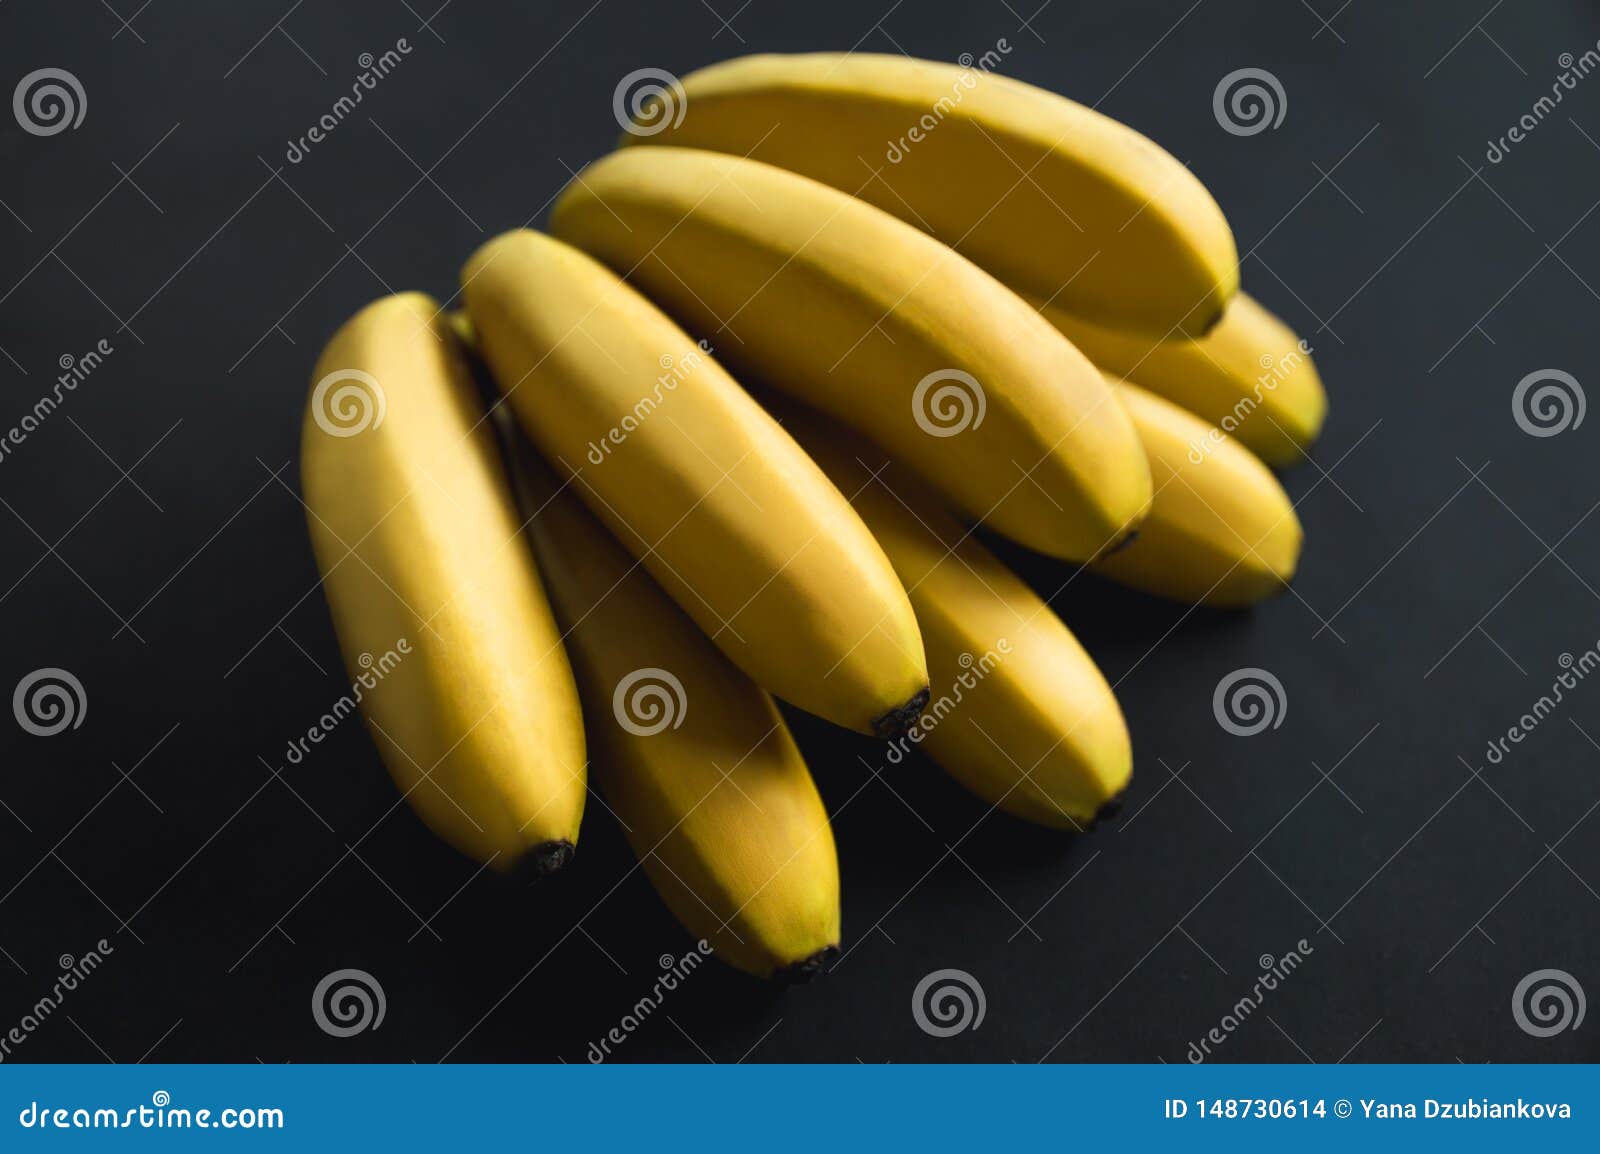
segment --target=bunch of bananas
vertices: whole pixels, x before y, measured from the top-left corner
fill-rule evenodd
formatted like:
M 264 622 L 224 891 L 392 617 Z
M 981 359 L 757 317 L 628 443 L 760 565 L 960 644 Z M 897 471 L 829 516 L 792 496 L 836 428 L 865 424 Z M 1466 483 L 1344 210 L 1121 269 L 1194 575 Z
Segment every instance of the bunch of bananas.
M 839 872 L 828 816 L 774 699 L 888 742 L 891 761 L 918 747 L 987 803 L 1047 827 L 1084 828 L 1127 787 L 1133 765 L 1129 733 L 1108 682 L 1049 605 L 973 537 L 973 525 L 1155 595 L 1214 605 L 1246 605 L 1281 589 L 1296 569 L 1302 528 L 1267 463 L 1291 464 L 1318 434 L 1326 401 L 1306 344 L 1238 288 L 1236 245 L 1219 207 L 1186 167 L 1133 130 L 1057 95 L 988 73 L 896 57 L 825 54 L 749 57 L 710 67 L 640 104 L 622 148 L 579 173 L 551 212 L 550 235 L 520 230 L 497 236 L 469 259 L 460 278 L 464 315 L 416 293 L 379 300 L 348 321 L 323 352 L 304 428 L 302 468 L 311 535 L 342 650 L 353 673 L 404 637 L 410 654 L 363 694 L 362 711 L 390 772 L 421 819 L 456 848 L 498 869 L 556 870 L 573 855 L 591 772 L 646 871 L 680 922 L 733 966 L 764 977 L 813 973 L 840 942 Z

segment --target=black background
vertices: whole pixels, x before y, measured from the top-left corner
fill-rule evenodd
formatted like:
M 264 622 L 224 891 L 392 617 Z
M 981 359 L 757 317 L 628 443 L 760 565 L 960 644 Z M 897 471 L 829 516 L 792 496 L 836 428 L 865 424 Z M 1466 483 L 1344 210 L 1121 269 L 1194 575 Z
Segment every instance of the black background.
M 660 906 L 605 813 L 593 805 L 577 862 L 552 885 L 532 891 L 484 873 L 434 840 L 402 806 L 360 726 L 345 724 L 302 765 L 286 766 L 284 748 L 346 690 L 296 497 L 299 421 L 315 352 L 345 315 L 391 288 L 451 294 L 459 262 L 489 233 L 537 220 L 573 170 L 611 146 L 613 87 L 641 66 L 684 72 L 748 50 L 854 49 L 952 59 L 1009 42 L 1004 71 L 1100 106 L 1171 149 L 1213 189 L 1238 234 L 1245 285 L 1310 338 L 1332 399 L 1316 460 L 1286 477 L 1308 534 L 1295 592 L 1247 613 L 1192 612 L 1077 578 L 1052 601 L 1116 683 L 1135 738 L 1137 778 L 1120 819 L 1070 840 L 991 815 L 920 759 L 884 771 L 873 743 L 793 717 L 836 822 L 845 887 L 846 955 L 815 985 L 778 992 L 717 966 L 703 968 L 615 1052 L 619 1060 L 1181 1060 L 1254 983 L 1260 957 L 1312 945 L 1302 969 L 1217 1050 L 1221 1060 L 1565 1060 L 1600 1057 L 1593 1026 L 1540 1040 L 1518 1029 L 1509 1002 L 1523 974 L 1554 966 L 1600 994 L 1600 684 L 1584 685 L 1499 766 L 1483 753 L 1600 634 L 1599 419 L 1550 438 L 1528 437 L 1512 419 L 1511 390 L 1530 371 L 1558 367 L 1591 381 L 1600 293 L 1600 79 L 1587 79 L 1497 166 L 1484 153 L 1600 34 L 1589 4 L 1459 4 L 1291 3 L 952 3 L 737 0 L 515 4 L 438 0 L 212 4 L 13 0 L 0 9 L 0 82 L 52 65 L 81 79 L 88 111 L 79 129 L 36 138 L 0 116 L 0 426 L 11 427 L 52 384 L 58 359 L 108 339 L 115 352 L 0 468 L 0 681 L 6 691 L 36 667 L 64 666 L 86 686 L 83 726 L 50 739 L 0 725 L 0 1030 L 50 990 L 60 957 L 109 939 L 113 955 L 9 1060 L 580 1060 L 691 943 Z M 322 1034 L 307 1004 L 319 977 L 347 965 L 371 971 L 388 996 L 383 1026 L 347 1040 Z M 1287 689 L 1284 724 L 1250 739 L 1226 734 L 1212 717 L 1212 688 L 1241 665 L 1269 668 Z M 988 996 L 982 1027 L 942 1040 L 918 1029 L 909 1002 L 920 977 L 943 966 L 970 971 Z M 1282 126 L 1247 138 L 1222 131 L 1211 108 L 1219 78 L 1247 65 L 1271 70 L 1288 94 Z M 359 57 L 403 38 L 414 50 L 301 164 L 284 152 L 355 80 Z M 1009 551 L 1036 588 L 1055 593 L 1071 570 Z

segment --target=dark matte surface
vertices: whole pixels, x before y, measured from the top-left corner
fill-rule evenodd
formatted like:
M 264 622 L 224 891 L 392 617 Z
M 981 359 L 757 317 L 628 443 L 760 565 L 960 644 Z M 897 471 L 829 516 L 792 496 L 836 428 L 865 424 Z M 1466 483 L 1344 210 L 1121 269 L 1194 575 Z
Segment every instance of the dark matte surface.
M 1511 391 L 1527 372 L 1554 366 L 1591 381 L 1600 283 L 1600 79 L 1585 80 L 1497 166 L 1483 154 L 1557 80 L 1558 55 L 1594 46 L 1600 23 L 1584 4 L 1469 5 L 1151 3 L 1112 5 L 1013 3 L 747 3 L 449 4 L 426 31 L 406 3 L 58 4 L 21 0 L 0 8 L 0 81 L 49 65 L 72 70 L 89 94 L 80 128 L 40 139 L 0 116 L 0 426 L 10 427 L 52 385 L 58 359 L 108 339 L 115 353 L 0 466 L 0 682 L 52 665 L 75 672 L 89 697 L 82 728 L 46 740 L 0 725 L 0 1030 L 21 1019 L 73 957 L 105 936 L 116 952 L 6 1060 L 580 1060 L 653 984 L 661 959 L 690 950 L 597 806 L 567 873 L 535 890 L 484 874 L 439 844 L 401 807 L 364 733 L 348 723 L 299 766 L 284 751 L 345 688 L 296 497 L 299 419 L 314 353 L 343 316 L 390 287 L 450 293 L 458 264 L 485 234 L 536 219 L 573 170 L 611 145 L 613 86 L 636 67 L 688 70 L 741 51 L 848 48 L 950 58 L 1010 41 L 1005 70 L 1098 105 L 1172 149 L 1213 189 L 1236 227 L 1247 286 L 1311 338 L 1334 405 L 1315 463 L 1287 477 L 1309 535 L 1296 591 L 1252 613 L 1185 612 L 1011 553 L 1115 679 L 1136 739 L 1138 774 L 1120 817 L 1071 840 L 990 815 L 919 759 L 881 772 L 877 745 L 795 718 L 836 823 L 846 887 L 846 950 L 815 983 L 780 991 L 704 966 L 614 1052 L 618 1060 L 1179 1060 L 1252 986 L 1259 962 L 1307 939 L 1315 952 L 1217 1052 L 1222 1060 L 1567 1060 L 1600 1057 L 1592 1027 L 1537 1040 L 1516 1027 L 1510 994 L 1527 972 L 1553 966 L 1600 990 L 1600 684 L 1584 684 L 1498 766 L 1484 752 L 1600 634 L 1597 422 L 1538 440 L 1512 422 Z M 342 1040 L 319 1031 L 307 1006 L 318 979 L 341 966 L 370 970 L 388 996 L 382 1028 Z M 1220 730 L 1210 704 L 1218 679 L 1242 665 L 1270 668 L 1288 693 L 1282 727 L 1245 740 Z M 918 1030 L 909 1003 L 919 978 L 943 966 L 970 971 L 988 995 L 982 1028 L 939 1040 Z M 1271 70 L 1289 95 L 1281 127 L 1249 138 L 1222 132 L 1210 105 L 1219 78 L 1245 65 Z M 358 57 L 404 37 L 415 51 L 329 138 L 292 166 L 284 151 L 356 78 Z

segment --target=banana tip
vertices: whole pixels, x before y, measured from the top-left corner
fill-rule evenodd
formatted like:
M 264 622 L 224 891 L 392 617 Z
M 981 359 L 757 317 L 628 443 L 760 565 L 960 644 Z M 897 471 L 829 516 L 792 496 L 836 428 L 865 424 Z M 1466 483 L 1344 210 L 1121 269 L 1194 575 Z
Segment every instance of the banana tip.
M 562 839 L 544 842 L 529 848 L 514 864 L 510 872 L 517 878 L 531 884 L 535 884 L 564 868 L 574 856 L 575 848 L 571 841 Z
M 904 733 L 916 720 L 928 703 L 930 696 L 930 687 L 924 686 L 906 702 L 882 714 L 871 722 L 872 734 L 881 739 L 892 739 Z
M 1115 794 L 1102 804 L 1093 816 L 1085 828 L 1085 832 L 1094 828 L 1103 822 L 1107 822 L 1115 818 L 1123 808 L 1126 789 Z
M 776 969 L 772 976 L 774 981 L 784 985 L 803 984 L 811 981 L 822 972 L 824 967 L 838 955 L 839 951 L 837 945 L 830 945 L 798 962 Z

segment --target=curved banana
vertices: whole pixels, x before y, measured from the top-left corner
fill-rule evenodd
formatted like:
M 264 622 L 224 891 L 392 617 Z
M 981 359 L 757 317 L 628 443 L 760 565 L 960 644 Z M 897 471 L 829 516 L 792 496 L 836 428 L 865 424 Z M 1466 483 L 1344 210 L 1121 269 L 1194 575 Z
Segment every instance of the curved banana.
M 706 67 L 682 80 L 682 102 L 646 102 L 640 124 L 623 142 L 711 149 L 776 164 L 862 198 L 949 243 L 1007 283 L 1061 303 L 1104 324 L 1162 335 L 1178 330 L 1198 336 L 1216 322 L 1238 285 L 1238 258 L 1232 233 L 1215 200 L 1183 164 L 1135 130 L 1059 95 L 982 69 L 863 52 L 749 56 Z
M 1150 479 L 1136 433 L 1089 361 L 1016 295 L 953 250 L 887 214 L 817 182 L 768 165 L 702 150 L 625 149 L 589 166 L 561 197 L 552 213 L 552 230 L 620 271 L 682 320 L 714 335 L 726 359 L 753 382 L 772 385 L 862 431 L 926 478 L 961 512 L 1039 551 L 1082 560 L 1116 544 L 1135 528 L 1150 500 Z
M 528 522 L 529 533 L 574 665 L 587 719 L 594 780 L 660 895 L 681 923 L 725 961 L 759 977 L 808 978 L 837 948 L 840 938 L 840 895 L 837 856 L 828 817 L 804 761 L 772 699 L 727 660 L 578 501 L 530 452 L 507 417 L 502 432 L 511 443 L 512 471 Z
M 1125 790 L 1133 770 L 1130 738 L 1118 703 L 1097 666 L 1046 603 L 951 516 L 917 479 L 893 465 L 882 467 L 883 453 L 834 427 L 817 415 L 786 404 L 773 410 L 851 500 L 889 556 L 908 591 L 927 647 L 933 699 L 919 721 L 889 747 L 893 761 L 917 745 L 969 790 L 1015 816 L 1054 828 L 1083 829 Z
M 1290 500 L 1275 477 L 1259 459 L 1213 426 L 1174 404 L 1130 384 L 1109 377 L 1140 432 L 1156 481 L 1156 497 L 1138 538 L 1123 549 L 1092 564 L 1092 569 L 1122 584 L 1180 601 L 1223 607 L 1243 606 L 1280 592 L 1295 574 L 1302 541 L 1302 528 Z
M 540 234 L 516 230 L 487 243 L 462 271 L 465 302 L 484 357 L 532 441 L 604 523 L 731 660 L 761 686 L 798 707 L 863 733 L 893 733 L 913 719 L 926 698 L 927 672 L 914 614 L 884 554 L 843 497 L 788 436 L 710 356 L 643 297 L 585 254 Z
M 1183 407 L 1222 429 L 1270 464 L 1281 467 L 1299 463 L 1320 432 L 1327 408 L 1327 397 L 1305 341 L 1247 293 L 1241 292 L 1230 304 L 1220 324 L 1202 338 L 1163 340 L 1105 328 L 1056 306 L 1030 302 L 1100 368 L 1119 375 Z
M 586 794 L 584 734 L 576 686 L 534 565 L 516 536 L 519 523 L 492 432 L 488 427 L 455 338 L 432 298 L 404 293 L 367 306 L 337 332 L 317 364 L 302 434 L 302 483 L 312 541 L 347 669 L 359 684 L 353 691 L 387 767 L 416 813 L 438 834 L 464 852 L 503 871 L 521 863 L 542 874 L 567 862 L 576 842 Z

